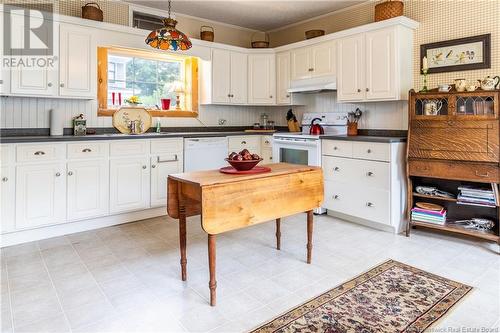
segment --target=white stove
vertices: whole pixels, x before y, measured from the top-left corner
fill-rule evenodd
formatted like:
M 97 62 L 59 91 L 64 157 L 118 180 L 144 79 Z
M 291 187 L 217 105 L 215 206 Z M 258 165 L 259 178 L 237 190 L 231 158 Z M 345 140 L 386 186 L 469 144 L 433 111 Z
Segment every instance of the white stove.
M 316 122 L 324 127 L 324 135 L 345 135 L 347 132 L 347 113 L 305 113 L 301 122 L 302 132 L 294 133 L 277 133 L 273 135 L 273 158 L 275 161 L 282 162 L 315 166 L 321 166 L 321 135 L 310 135 L 309 132 L 311 121 L 316 118 L 322 119 Z M 317 214 L 321 214 L 327 211 L 321 208 L 314 211 Z

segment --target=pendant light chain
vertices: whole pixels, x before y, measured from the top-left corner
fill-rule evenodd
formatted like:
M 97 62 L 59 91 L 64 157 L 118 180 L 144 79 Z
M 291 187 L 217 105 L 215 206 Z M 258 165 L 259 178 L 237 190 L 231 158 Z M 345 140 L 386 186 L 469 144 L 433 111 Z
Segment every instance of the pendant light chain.
M 168 0 L 168 17 L 171 18 L 171 0 Z

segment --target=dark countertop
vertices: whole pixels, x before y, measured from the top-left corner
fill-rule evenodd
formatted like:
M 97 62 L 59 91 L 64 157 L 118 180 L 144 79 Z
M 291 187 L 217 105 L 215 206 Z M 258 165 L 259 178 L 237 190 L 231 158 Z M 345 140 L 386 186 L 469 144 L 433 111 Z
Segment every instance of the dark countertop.
M 392 136 L 379 136 L 365 135 L 349 136 L 343 135 L 339 136 L 331 135 L 325 135 L 320 137 L 321 139 L 330 140 L 336 140 L 353 141 L 376 142 L 385 143 L 406 142 L 408 137 Z
M 58 136 L 37 135 L 33 136 L 4 136 L 0 138 L 1 143 L 25 143 L 48 142 L 82 141 L 107 140 L 143 139 L 168 138 L 174 138 L 179 137 L 188 138 L 211 137 L 219 137 L 243 135 L 272 135 L 273 133 L 250 132 L 238 131 L 221 131 L 219 132 L 180 132 L 158 133 L 150 132 L 143 134 L 133 135 L 113 133 L 109 134 L 100 134 L 81 136 L 66 135 Z

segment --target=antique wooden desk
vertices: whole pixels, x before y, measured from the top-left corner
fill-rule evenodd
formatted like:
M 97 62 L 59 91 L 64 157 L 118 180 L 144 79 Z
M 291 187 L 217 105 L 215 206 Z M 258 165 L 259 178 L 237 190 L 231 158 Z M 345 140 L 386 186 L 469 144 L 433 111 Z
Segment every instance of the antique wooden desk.
M 179 229 L 181 262 L 181 273 L 183 282 L 187 279 L 186 238 L 186 217 L 197 215 L 201 215 L 201 226 L 208 235 L 208 241 L 210 304 L 215 307 L 216 301 L 216 281 L 215 276 L 216 248 L 216 235 L 224 232 L 243 228 L 271 220 L 276 220 L 276 229 L 277 249 L 280 250 L 280 218 L 307 211 L 307 262 L 311 263 L 313 218 L 312 210 L 320 206 L 323 200 L 323 176 L 321 168 L 316 167 L 280 163 L 267 165 L 273 170 L 267 173 L 247 175 L 232 175 L 222 174 L 218 170 L 202 171 L 168 175 L 168 213 L 172 218 L 179 219 Z

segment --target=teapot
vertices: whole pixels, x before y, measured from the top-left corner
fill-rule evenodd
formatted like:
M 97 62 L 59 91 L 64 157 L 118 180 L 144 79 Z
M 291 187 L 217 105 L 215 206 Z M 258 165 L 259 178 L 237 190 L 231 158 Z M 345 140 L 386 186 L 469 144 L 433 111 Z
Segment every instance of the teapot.
M 475 91 L 480 86 L 479 79 L 478 81 L 470 83 L 467 83 L 465 87 L 466 91 L 471 92 Z
M 482 90 L 493 90 L 497 88 L 497 85 L 499 89 L 500 87 L 500 77 L 498 76 L 492 77 L 488 76 L 482 80 L 477 80 L 480 82 L 480 86 Z

